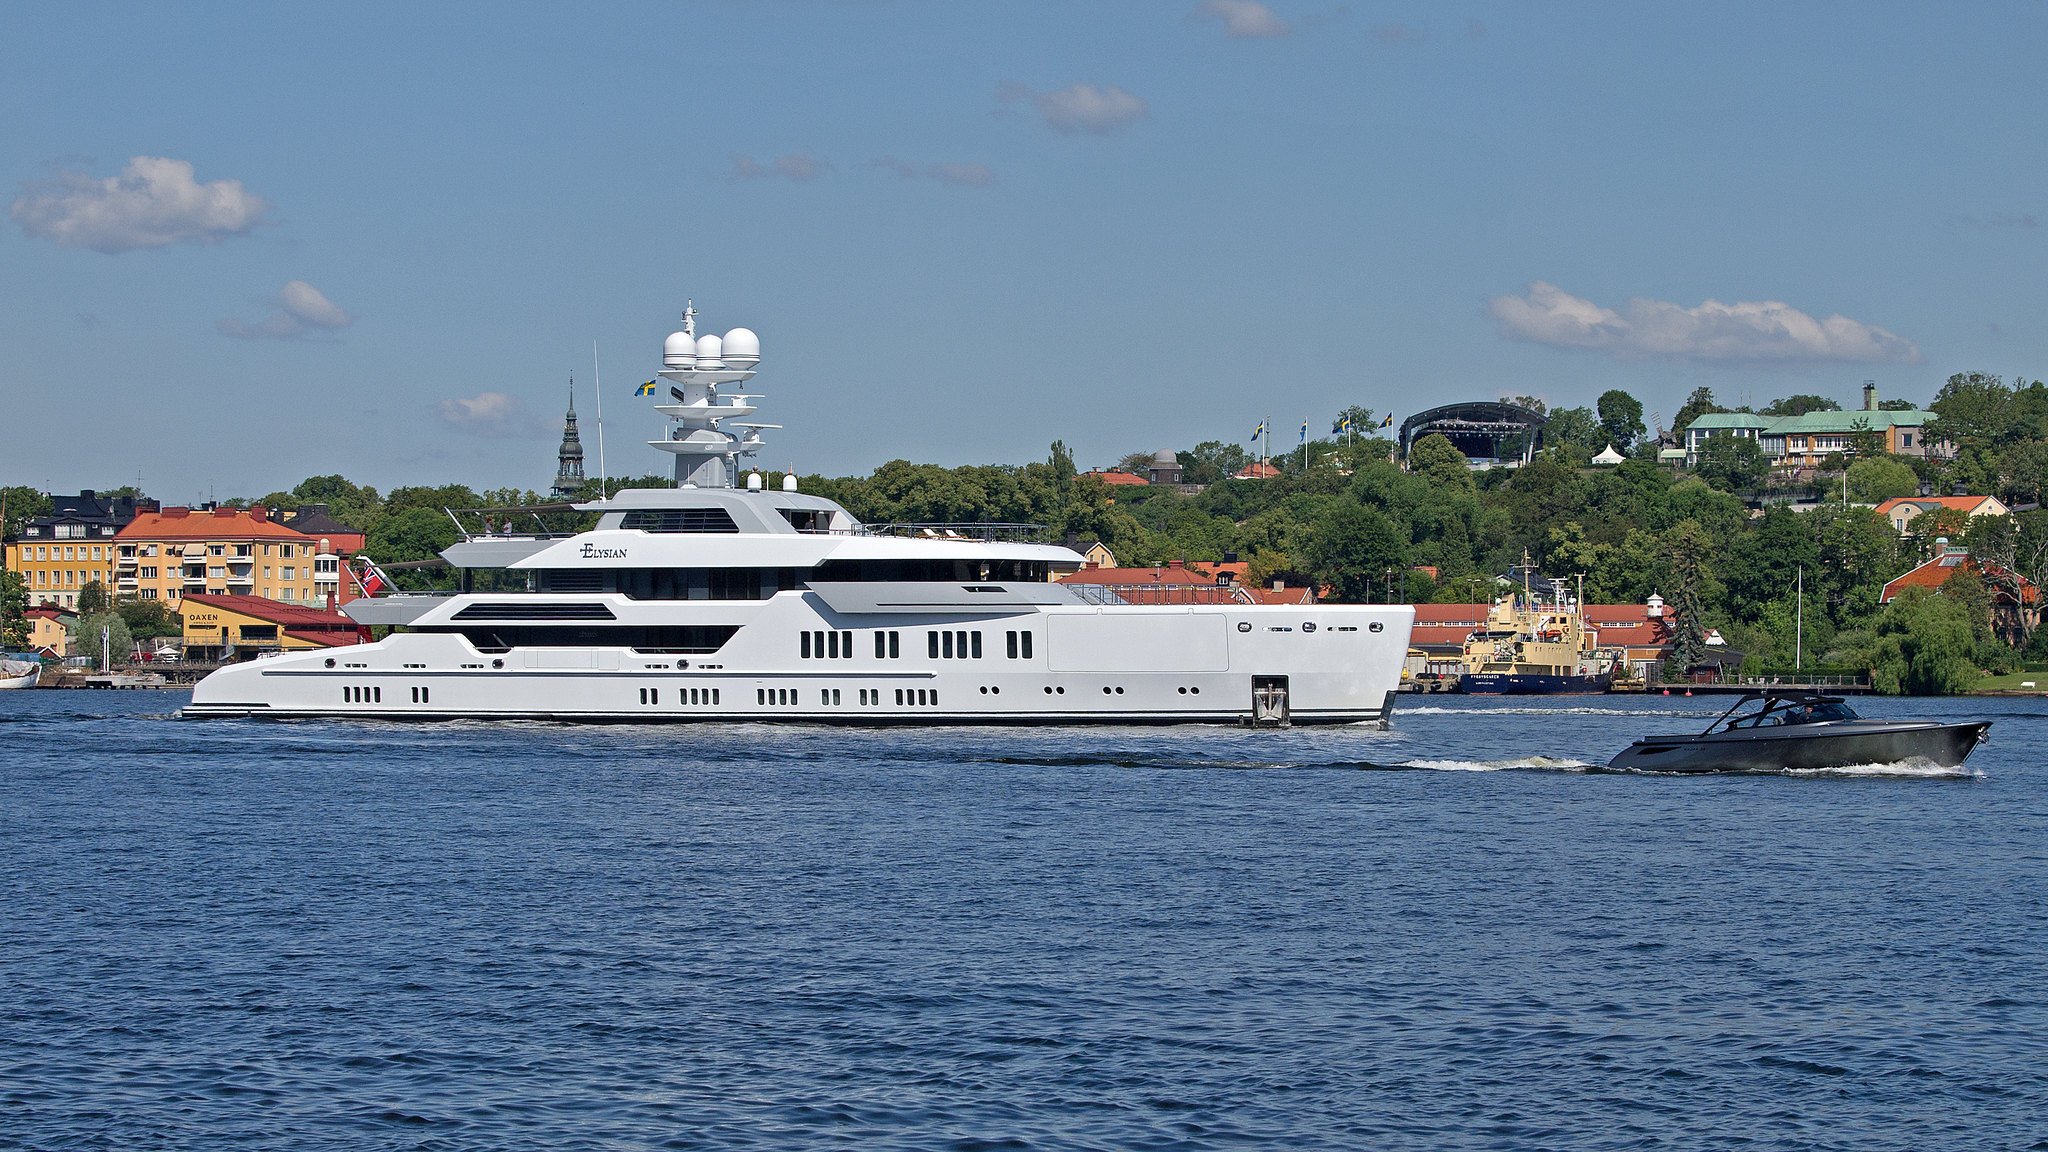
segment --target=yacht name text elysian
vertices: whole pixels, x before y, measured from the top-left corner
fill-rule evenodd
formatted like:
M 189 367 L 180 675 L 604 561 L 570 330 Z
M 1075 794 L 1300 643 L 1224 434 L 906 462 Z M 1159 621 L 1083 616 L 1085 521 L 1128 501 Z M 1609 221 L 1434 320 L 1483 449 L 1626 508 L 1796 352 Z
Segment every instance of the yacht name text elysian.
M 674 455 L 675 488 L 627 490 L 577 507 L 599 515 L 595 528 L 572 537 L 487 533 L 460 540 L 441 555 L 464 576 L 461 593 L 381 595 L 345 607 L 360 624 L 392 627 L 387 638 L 358 646 L 271 655 L 219 669 L 196 686 L 186 716 L 349 716 L 424 719 L 534 718 L 579 721 L 769 721 L 858 724 L 1259 722 L 1388 724 L 1414 615 L 1410 606 L 1125 604 L 1100 589 L 1055 582 L 1084 563 L 1079 554 L 1008 526 L 864 526 L 838 503 L 798 491 L 793 475 L 777 490 L 739 468 L 774 425 L 747 422 L 760 395 L 737 390 L 755 375 L 761 344 L 748 329 L 698 337 L 693 306 L 663 347 L 667 435 L 650 446 Z M 523 577 L 524 591 L 471 591 L 470 572 L 495 569 Z

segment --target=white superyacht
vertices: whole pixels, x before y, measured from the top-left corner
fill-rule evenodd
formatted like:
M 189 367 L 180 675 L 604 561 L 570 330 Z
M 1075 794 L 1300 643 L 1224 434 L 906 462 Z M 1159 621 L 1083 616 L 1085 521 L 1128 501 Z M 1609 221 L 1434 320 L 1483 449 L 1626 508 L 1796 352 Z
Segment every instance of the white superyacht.
M 697 337 L 692 307 L 664 345 L 667 435 L 650 446 L 674 455 L 675 488 L 627 490 L 577 508 L 600 516 L 595 528 L 572 536 L 477 534 L 441 554 L 463 576 L 462 593 L 365 597 L 345 607 L 360 624 L 393 626 L 391 636 L 359 646 L 271 655 L 219 669 L 197 684 L 185 715 L 595 721 L 771 721 L 856 724 L 1013 723 L 1389 723 L 1414 614 L 1409 606 L 1127 605 L 1103 589 L 1052 582 L 1084 564 L 1077 552 L 983 525 L 866 527 L 835 502 L 797 491 L 793 475 L 777 490 L 739 464 L 762 445 L 754 394 L 739 390 L 759 362 L 760 341 L 746 328 Z M 491 568 L 523 577 L 525 591 L 471 591 L 471 573 Z

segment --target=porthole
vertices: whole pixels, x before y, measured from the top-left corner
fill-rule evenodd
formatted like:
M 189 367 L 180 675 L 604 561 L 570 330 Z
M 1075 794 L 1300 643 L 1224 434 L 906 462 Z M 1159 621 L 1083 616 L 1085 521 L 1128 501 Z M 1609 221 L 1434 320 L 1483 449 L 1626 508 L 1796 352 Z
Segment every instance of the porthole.
M 1313 622 L 1304 622 L 1301 626 L 1301 631 L 1306 634 L 1315 632 L 1318 626 Z
M 1047 694 L 1053 694 L 1054 690 L 1052 686 L 1045 686 L 1043 691 Z
M 1110 686 L 1104 686 L 1102 690 L 1105 695 L 1111 694 L 1112 690 Z
M 1368 627 L 1370 632 L 1377 633 L 1384 631 L 1384 625 L 1379 622 L 1371 622 Z
M 1124 687 L 1119 686 L 1114 689 L 1116 695 L 1120 695 L 1124 694 Z
M 495 669 L 502 669 L 504 665 L 503 659 L 493 659 L 491 666 Z
M 1177 688 L 1177 693 L 1183 695 L 1187 695 L 1187 688 L 1184 686 Z
M 1253 625 L 1247 621 L 1240 621 L 1237 625 L 1237 630 L 1242 633 L 1247 633 L 1253 631 Z
M 336 667 L 336 661 L 332 658 L 326 658 L 323 666 L 330 669 Z

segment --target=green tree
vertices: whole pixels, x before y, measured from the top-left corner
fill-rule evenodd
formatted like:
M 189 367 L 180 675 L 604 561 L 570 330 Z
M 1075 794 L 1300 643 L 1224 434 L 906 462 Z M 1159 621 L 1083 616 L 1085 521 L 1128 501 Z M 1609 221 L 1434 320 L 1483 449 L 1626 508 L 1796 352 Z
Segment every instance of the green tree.
M 179 635 L 181 631 L 180 621 L 166 609 L 161 601 L 132 599 L 120 604 L 114 609 L 128 626 L 132 636 L 139 640 Z
M 1900 399 L 1886 399 L 1879 402 L 1876 408 L 1881 411 L 1914 411 L 1917 406 L 1911 401 Z
M 109 611 L 112 605 L 111 598 L 104 583 L 98 580 L 90 580 L 80 590 L 76 606 L 77 613 L 82 616 L 99 615 Z
M 1341 501 L 1329 509 L 1308 533 L 1302 561 L 1316 581 L 1329 587 L 1337 602 L 1357 603 L 1369 600 L 1376 585 L 1383 590 L 1387 572 L 1406 569 L 1405 542 L 1384 515 L 1349 501 Z
M 116 613 L 104 612 L 96 615 L 79 615 L 69 630 L 69 651 L 74 656 L 84 655 L 90 657 L 95 668 L 101 671 L 109 671 L 108 656 L 117 664 L 127 661 L 135 643 L 125 621 Z M 103 628 L 109 635 L 103 652 L 102 637 Z
M 1986 444 L 2022 434 L 2024 430 L 2015 419 L 2015 393 L 1999 376 L 1976 372 L 1952 375 L 1929 405 L 1936 418 L 1926 430 L 1931 441 L 1947 440 L 1966 445 Z
M 1546 413 L 1547 409 L 1546 402 L 1539 398 L 1524 395 L 1511 397 L 1505 396 L 1500 398 L 1500 403 L 1524 408 L 1534 411 L 1540 415 Z
M 1621 452 L 1627 453 L 1647 431 L 1643 423 L 1643 405 L 1634 397 L 1621 389 L 1612 389 L 1601 394 L 1595 403 L 1602 429 L 1608 442 Z
M 1697 474 L 1709 484 L 1724 491 L 1735 492 L 1753 491 L 1761 484 L 1769 470 L 1769 463 L 1758 443 L 1752 438 L 1723 434 L 1708 436 L 1700 448 Z
M 1711 389 L 1706 387 L 1699 387 L 1692 391 L 1673 419 L 1671 430 L 1674 435 L 1682 435 L 1687 428 L 1702 415 L 1728 411 L 1715 402 Z
M 1062 440 L 1054 440 L 1049 449 L 1048 464 L 1055 480 L 1062 488 L 1070 484 L 1077 474 L 1072 452 Z
M 1918 477 L 1910 466 L 1890 456 L 1876 455 L 1854 460 L 1847 469 L 1847 481 L 1851 499 L 1858 502 L 1877 504 L 1889 499 L 1913 495 L 1918 489 Z
M 0 569 L 0 649 L 20 651 L 28 645 L 29 630 L 26 614 L 28 603 L 27 586 L 20 574 L 12 570 Z
M 1711 546 L 1706 532 L 1697 522 L 1685 521 L 1675 527 L 1666 541 L 1666 568 L 1670 575 L 1671 589 L 1667 602 L 1674 621 L 1673 641 L 1668 666 L 1680 678 L 1706 658 L 1706 606 L 1710 593 L 1707 559 Z
M 1374 418 L 1375 414 L 1372 408 L 1354 404 L 1346 406 L 1338 412 L 1332 423 L 1331 435 L 1341 441 L 1354 437 L 1365 437 L 1373 434 L 1378 426 Z
M 1197 444 L 1190 450 L 1180 453 L 1184 480 L 1190 484 L 1213 485 L 1227 480 L 1251 462 L 1251 457 L 1237 444 L 1209 440 Z
M 0 535 L 8 539 L 16 538 L 26 522 L 48 515 L 53 508 L 49 496 L 28 486 L 11 485 L 0 487 Z
M 1581 457 L 1589 457 L 1605 448 L 1607 435 L 1593 411 L 1584 407 L 1560 408 L 1550 413 L 1543 429 L 1542 438 L 1546 446 L 1574 448 Z
M 1834 400 L 1815 394 L 1795 394 L 1772 401 L 1758 413 L 1762 415 L 1776 417 L 1800 416 L 1815 411 L 1841 411 L 1841 405 Z
M 1888 694 L 1949 695 L 1970 691 L 1977 679 L 1975 632 L 1966 603 L 1919 588 L 1909 588 L 1887 606 L 1875 625 L 1876 645 L 1871 657 L 1872 686 L 1876 691 Z
M 1432 433 L 1417 440 L 1410 446 L 1407 461 L 1409 470 L 1433 483 L 1453 486 L 1469 490 L 1473 485 L 1469 460 L 1444 435 Z

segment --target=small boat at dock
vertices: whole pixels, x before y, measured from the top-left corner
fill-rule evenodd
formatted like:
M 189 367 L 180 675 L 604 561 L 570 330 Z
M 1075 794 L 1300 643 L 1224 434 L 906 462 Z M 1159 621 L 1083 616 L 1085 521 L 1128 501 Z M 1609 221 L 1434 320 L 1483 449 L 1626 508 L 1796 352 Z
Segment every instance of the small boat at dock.
M 0 662 L 0 690 L 34 688 L 39 680 L 41 669 L 40 663 L 7 660 Z

